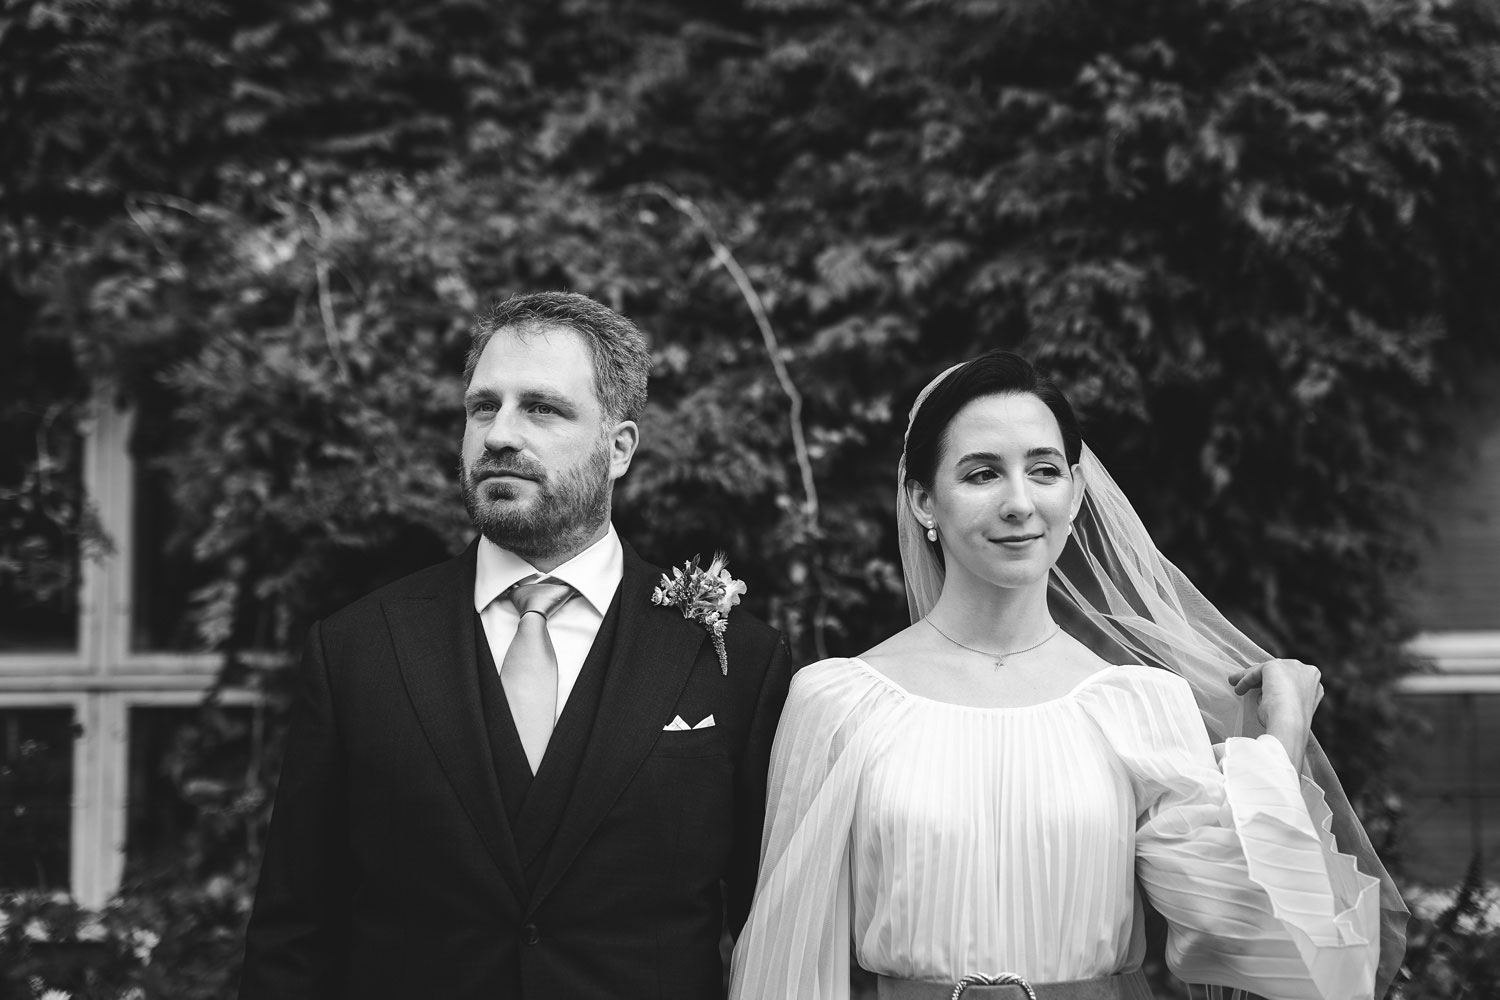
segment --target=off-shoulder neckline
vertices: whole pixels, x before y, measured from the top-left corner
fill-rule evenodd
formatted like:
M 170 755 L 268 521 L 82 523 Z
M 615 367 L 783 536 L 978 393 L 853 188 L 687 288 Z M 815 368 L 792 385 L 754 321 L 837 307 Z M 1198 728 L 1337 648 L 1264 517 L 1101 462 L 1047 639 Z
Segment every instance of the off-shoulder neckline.
M 949 702 L 914 693 L 858 656 L 847 658 L 888 687 L 911 700 L 953 710 L 993 714 L 1005 714 L 1027 712 L 1055 706 L 1072 701 L 1080 691 L 1101 677 L 1122 669 L 1122 665 L 1109 664 L 1081 679 L 1066 692 L 1054 698 L 1028 705 L 1012 706 L 975 706 Z

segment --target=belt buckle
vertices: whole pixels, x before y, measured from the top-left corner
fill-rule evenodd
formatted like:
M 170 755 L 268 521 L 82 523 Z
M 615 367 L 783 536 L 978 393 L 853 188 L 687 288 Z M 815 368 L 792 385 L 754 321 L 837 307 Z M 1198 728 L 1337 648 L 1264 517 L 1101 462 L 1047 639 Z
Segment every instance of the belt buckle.
M 1024 990 L 1029 1000 L 1037 1000 L 1036 994 L 1027 980 L 1020 976 L 1010 973 L 1001 973 L 993 977 L 980 974 L 970 974 L 963 977 L 957 982 L 949 1000 L 960 1000 L 961 996 L 970 986 L 981 985 L 993 986 L 1004 985 L 1011 985 L 1018 986 Z

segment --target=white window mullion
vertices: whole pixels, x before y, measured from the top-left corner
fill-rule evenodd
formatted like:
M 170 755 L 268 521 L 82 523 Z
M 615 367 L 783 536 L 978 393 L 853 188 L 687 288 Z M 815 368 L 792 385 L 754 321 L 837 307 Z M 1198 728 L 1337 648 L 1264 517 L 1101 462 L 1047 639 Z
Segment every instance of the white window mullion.
M 95 908 L 102 906 L 118 888 L 123 869 L 126 827 L 126 796 L 128 780 L 128 733 L 125 701 L 117 692 L 94 692 L 84 697 L 80 712 L 83 731 L 75 748 L 75 796 L 73 808 L 72 886 L 75 899 L 84 906 Z
M 75 703 L 75 722 L 79 730 L 73 749 L 73 782 L 70 881 L 75 898 L 85 905 L 96 906 L 100 904 L 100 833 L 98 819 L 100 760 L 104 751 L 99 699 L 96 695 L 81 695 Z
M 117 542 L 117 532 L 112 529 L 110 512 L 114 479 L 111 458 L 100 445 L 100 435 L 111 420 L 112 403 L 109 392 L 97 392 L 80 427 L 83 440 L 83 481 L 85 501 L 92 505 L 110 543 Z M 90 673 L 97 673 L 102 660 L 104 645 L 101 629 L 110 600 L 110 555 L 102 554 L 93 559 L 84 554 L 81 570 L 80 616 L 78 624 L 78 655 Z
M 119 889 L 124 868 L 127 836 L 127 800 L 129 784 L 129 725 L 128 708 L 125 696 L 117 691 L 99 694 L 102 740 L 99 785 L 100 789 L 99 848 L 100 869 L 96 901 L 86 905 L 100 906 Z
M 132 575 L 134 562 L 134 518 L 135 484 L 129 446 L 134 420 L 133 411 L 117 406 L 111 393 L 105 391 L 96 396 L 94 432 L 88 437 L 92 459 L 88 465 L 97 478 L 89 496 L 95 498 L 101 526 L 113 545 L 112 553 L 91 563 L 96 572 L 94 630 L 96 655 L 92 660 L 99 674 L 107 674 L 126 659 L 130 652 Z

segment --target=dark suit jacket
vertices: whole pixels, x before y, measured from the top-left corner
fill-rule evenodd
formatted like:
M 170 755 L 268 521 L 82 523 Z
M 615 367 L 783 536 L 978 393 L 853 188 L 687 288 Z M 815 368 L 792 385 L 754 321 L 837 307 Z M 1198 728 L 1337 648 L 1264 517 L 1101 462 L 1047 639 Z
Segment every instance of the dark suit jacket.
M 575 689 L 521 809 L 526 824 L 519 838 L 507 817 L 481 704 L 473 589 L 476 545 L 463 555 L 385 587 L 314 626 L 310 631 L 246 949 L 240 1000 L 297 1000 L 301 998 L 688 998 L 705 1000 L 723 993 L 719 946 L 725 918 L 736 932 L 745 919 L 757 869 L 769 752 L 791 673 L 785 646 L 776 632 L 739 608 L 729 617 L 727 676 L 701 626 L 649 601 L 661 573 L 625 546 L 624 577 L 590 657 L 598 684 Z M 692 725 L 710 713 L 717 725 L 679 733 L 662 730 L 678 715 Z

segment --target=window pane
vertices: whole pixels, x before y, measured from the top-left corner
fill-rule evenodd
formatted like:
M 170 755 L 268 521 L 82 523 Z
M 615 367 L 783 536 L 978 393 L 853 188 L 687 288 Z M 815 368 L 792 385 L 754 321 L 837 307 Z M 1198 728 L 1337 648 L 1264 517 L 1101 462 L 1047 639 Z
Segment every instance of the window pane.
M 74 727 L 72 708 L 0 708 L 0 889 L 68 889 L 70 880 L 71 814 Z
M 129 721 L 129 772 L 126 856 L 126 879 L 166 867 L 179 867 L 185 861 L 213 868 L 236 852 L 243 852 L 242 797 L 249 771 L 252 749 L 257 743 L 257 708 L 189 707 L 133 707 Z
M 81 568 L 80 541 L 83 526 L 82 443 L 65 407 L 30 407 L 22 405 L 0 409 L 0 651 L 73 649 L 76 645 Z
M 1454 474 L 1450 487 L 1424 494 L 1425 511 L 1436 530 L 1436 537 L 1427 545 L 1415 581 L 1413 600 L 1418 622 L 1429 631 L 1484 631 L 1500 629 L 1500 365 L 1475 374 L 1475 385 L 1490 387 L 1473 406 L 1454 414 L 1457 448 L 1443 459 L 1442 475 Z
M 135 480 L 134 529 L 134 557 L 131 634 L 132 648 L 138 651 L 186 651 L 203 649 L 190 613 L 192 593 L 207 582 L 210 575 L 192 561 L 189 540 L 174 535 L 174 514 L 165 474 L 152 466 L 149 457 L 137 457 Z
M 1492 858 L 1500 848 L 1500 694 L 1407 695 L 1405 703 L 1426 728 L 1415 727 L 1404 757 L 1407 766 L 1402 778 L 1407 802 L 1402 848 L 1405 874 L 1427 884 L 1451 884 L 1462 877 L 1476 852 Z
M 193 554 L 208 521 L 205 510 L 186 510 L 174 500 L 174 493 L 181 494 L 181 476 L 196 476 L 196 469 L 170 468 L 166 460 L 182 443 L 186 429 L 181 422 L 181 402 L 170 388 L 157 384 L 140 389 L 135 398 L 135 420 L 130 449 L 134 465 L 132 617 L 130 623 L 131 647 L 137 651 L 194 651 L 206 648 L 195 623 L 193 595 L 216 577 Z

